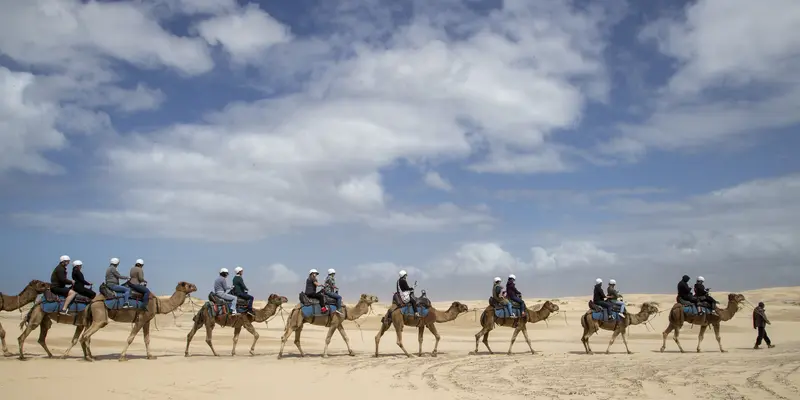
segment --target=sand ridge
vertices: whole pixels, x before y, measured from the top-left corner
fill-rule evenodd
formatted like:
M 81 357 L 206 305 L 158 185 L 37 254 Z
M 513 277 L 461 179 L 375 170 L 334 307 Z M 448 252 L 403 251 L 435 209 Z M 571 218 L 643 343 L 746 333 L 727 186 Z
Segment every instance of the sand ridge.
M 728 353 L 720 353 L 712 332 L 707 333 L 700 354 L 694 353 L 698 329 L 685 324 L 680 337 L 687 353 L 681 355 L 670 336 L 665 353 L 660 353 L 661 333 L 667 325 L 667 312 L 655 316 L 649 324 L 630 327 L 629 345 L 634 354 L 628 355 L 619 337 L 608 354 L 585 355 L 580 340 L 582 330 L 579 319 L 585 310 L 588 298 L 526 299 L 529 305 L 551 300 L 562 310 L 545 321 L 528 326 L 536 356 L 530 354 L 522 336 L 517 339 L 511 356 L 504 355 L 513 329 L 498 327 L 490 334 L 490 343 L 497 354 L 489 355 L 481 343 L 478 355 L 469 355 L 475 345 L 474 334 L 480 330 L 478 319 L 487 301 L 461 301 L 471 309 L 453 322 L 436 324 L 442 338 L 439 357 L 429 357 L 435 338 L 426 331 L 423 357 L 406 358 L 395 343 L 396 336 L 392 328 L 381 340 L 380 358 L 374 358 L 374 338 L 388 303 L 374 304 L 373 313 L 356 321 L 343 323 L 357 356 L 347 357 L 344 342 L 334 333 L 328 360 L 320 358 L 326 329 L 306 325 L 301 338 L 307 358 L 299 358 L 290 338 L 282 360 L 276 359 L 285 320 L 294 303 L 287 303 L 282 313 L 255 327 L 261 336 L 254 356 L 246 355 L 253 338 L 245 331 L 240 335 L 236 357 L 230 357 L 233 329 L 216 326 L 213 340 L 220 357 L 213 357 L 204 341 L 205 333 L 201 328 L 192 343 L 188 360 L 183 354 L 192 316 L 204 302 L 194 297 L 173 314 L 158 316 L 151 334 L 151 349 L 159 360 L 145 360 L 141 332 L 129 350 L 129 363 L 116 362 L 131 325 L 113 322 L 94 336 L 91 349 L 99 359 L 96 363 L 83 362 L 77 345 L 69 359 L 47 359 L 37 341 L 38 329 L 26 340 L 26 355 L 32 359 L 23 363 L 14 358 L 0 359 L 0 398 L 45 398 L 60 386 L 60 399 L 84 398 L 88 394 L 117 398 L 202 399 L 224 396 L 325 396 L 330 399 L 404 398 L 441 399 L 529 398 L 574 399 L 646 398 L 661 399 L 696 397 L 711 399 L 800 399 L 800 342 L 796 339 L 800 321 L 800 288 L 774 288 L 742 292 L 750 303 L 765 301 L 772 324 L 767 329 L 777 348 L 752 350 L 755 337 L 748 305 L 722 326 L 722 341 Z M 56 356 L 65 351 L 74 330 L 72 326 L 54 324 L 48 335 L 48 344 Z M 11 352 L 16 352 L 20 312 L 3 312 L 0 316 Z M 672 306 L 675 295 L 625 294 L 633 312 L 645 301 L 657 301 L 662 312 Z M 590 339 L 596 353 L 604 352 L 612 332 L 602 331 Z M 405 327 L 403 340 L 408 351 L 417 353 L 417 329 Z M 446 310 L 452 302 L 434 302 L 436 309 Z M 88 385 L 84 391 L 74 389 L 79 382 Z M 727 299 L 723 292 L 714 292 L 719 301 Z M 344 299 L 350 305 L 356 299 Z

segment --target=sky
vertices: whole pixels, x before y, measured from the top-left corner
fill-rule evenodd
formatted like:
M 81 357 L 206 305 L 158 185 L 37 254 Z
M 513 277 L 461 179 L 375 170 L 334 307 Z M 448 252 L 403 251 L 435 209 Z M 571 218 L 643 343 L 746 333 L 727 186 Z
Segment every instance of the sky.
M 275 292 L 295 300 L 309 269 L 334 269 L 346 302 L 365 292 L 388 302 L 401 268 L 435 301 L 488 298 L 493 278 L 515 274 L 524 297 L 590 296 L 595 278 L 615 279 L 622 293 L 673 293 L 682 275 L 703 276 L 713 292 L 800 284 L 800 35 L 800 1 L 788 0 L 625 1 L 548 0 L 330 1 L 140 0 L 136 1 L 0 0 L 0 236 L 3 275 L 0 291 L 17 292 L 31 279 L 47 280 L 62 253 L 83 261 L 88 280 L 101 283 L 110 257 L 119 257 L 123 274 L 141 257 L 150 288 L 169 295 L 180 280 L 196 284 L 204 298 L 221 268 L 243 267 L 245 280 L 258 299 Z

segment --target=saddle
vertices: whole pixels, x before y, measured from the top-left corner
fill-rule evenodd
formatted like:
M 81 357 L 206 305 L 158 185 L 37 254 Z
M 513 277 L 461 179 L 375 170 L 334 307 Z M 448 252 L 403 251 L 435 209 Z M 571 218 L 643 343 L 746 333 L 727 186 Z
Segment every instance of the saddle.
M 304 306 L 316 305 L 320 304 L 319 300 L 315 298 L 310 298 L 303 292 L 299 292 L 299 299 L 300 303 Z M 337 305 L 337 300 L 324 294 L 325 301 L 325 305 Z
M 604 308 L 595 304 L 593 300 L 589 300 L 588 305 L 589 309 L 593 312 L 601 312 L 605 309 Z M 620 305 L 614 303 L 610 303 L 611 305 L 611 310 L 614 312 L 620 312 L 621 308 Z
M 65 297 L 57 295 L 48 290 L 43 293 L 44 295 L 45 302 L 63 302 L 67 299 Z M 75 298 L 71 301 L 74 303 L 87 304 L 91 304 L 91 299 L 87 297 L 77 294 Z
M 102 295 L 107 299 L 113 299 L 119 297 L 120 297 L 117 293 L 111 290 L 106 284 L 107 283 L 102 283 L 99 287 L 99 291 L 101 295 Z

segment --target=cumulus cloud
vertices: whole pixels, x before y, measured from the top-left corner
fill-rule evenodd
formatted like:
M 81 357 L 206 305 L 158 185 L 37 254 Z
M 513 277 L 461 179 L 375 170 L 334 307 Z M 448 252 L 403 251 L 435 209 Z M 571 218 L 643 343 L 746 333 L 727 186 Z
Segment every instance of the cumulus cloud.
M 258 60 L 263 56 L 265 50 L 275 44 L 291 41 L 291 35 L 288 28 L 263 11 L 256 4 L 252 4 L 235 13 L 219 15 L 201 22 L 195 27 L 200 35 L 210 44 L 221 44 L 230 55 L 233 61 L 239 63 L 245 63 Z M 211 9 L 203 3 L 204 9 Z
M 423 180 L 426 185 L 433 188 L 448 192 L 453 190 L 452 185 L 442 177 L 438 172 L 434 171 L 430 171 L 425 174 Z
M 277 263 L 271 265 L 266 268 L 270 275 L 270 282 L 274 284 L 298 284 L 302 283 L 302 279 L 298 273 L 290 269 L 283 264 Z

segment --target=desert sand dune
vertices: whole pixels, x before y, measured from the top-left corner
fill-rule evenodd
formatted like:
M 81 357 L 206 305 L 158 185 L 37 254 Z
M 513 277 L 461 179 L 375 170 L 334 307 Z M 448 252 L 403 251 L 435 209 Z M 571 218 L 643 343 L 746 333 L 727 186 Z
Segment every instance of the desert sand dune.
M 750 303 L 765 301 L 772 324 L 767 329 L 777 348 L 752 350 L 756 334 L 751 325 L 751 309 L 748 305 L 731 320 L 722 324 L 722 342 L 729 353 L 720 353 L 712 334 L 706 334 L 700 355 L 694 352 L 698 329 L 686 324 L 680 336 L 687 353 L 681 355 L 670 336 L 665 353 L 660 353 L 661 333 L 667 326 L 667 312 L 659 313 L 647 324 L 630 327 L 628 344 L 634 354 L 627 355 L 619 337 L 609 354 L 585 355 L 580 339 L 582 331 L 579 318 L 585 310 L 587 298 L 525 299 L 530 305 L 552 300 L 561 310 L 546 321 L 527 326 L 536 355 L 531 355 L 524 341 L 517 339 L 511 356 L 504 355 L 513 329 L 497 326 L 488 340 L 499 354 L 489 355 L 482 346 L 478 355 L 469 355 L 480 327 L 478 319 L 486 301 L 462 301 L 471 310 L 454 321 L 436 325 L 442 337 L 438 357 L 429 356 L 435 339 L 426 331 L 423 357 L 406 358 L 395 343 L 393 329 L 382 338 L 380 357 L 374 358 L 374 338 L 388 304 L 377 303 L 373 313 L 355 322 L 343 322 L 356 355 L 350 358 L 340 337 L 334 334 L 328 360 L 318 357 L 324 346 L 325 327 L 306 326 L 301 340 L 308 357 L 298 358 L 295 346 L 288 342 L 284 359 L 276 360 L 286 312 L 255 326 L 261 336 L 254 355 L 229 356 L 233 329 L 218 327 L 214 332 L 214 344 L 221 356 L 215 358 L 203 340 L 193 340 L 190 359 L 184 358 L 184 348 L 194 312 L 203 304 L 197 298 L 181 307 L 174 315 L 158 315 L 150 346 L 158 360 L 146 360 L 141 333 L 127 352 L 131 360 L 125 364 L 117 361 L 131 326 L 113 322 L 93 337 L 92 348 L 98 362 L 85 362 L 75 350 L 69 359 L 46 359 L 34 332 L 26 342 L 26 354 L 31 360 L 23 362 L 11 357 L 0 359 L 0 399 L 43 399 L 58 391 L 61 400 L 101 396 L 105 398 L 194 399 L 260 397 L 269 398 L 324 396 L 328 399 L 461 399 L 507 398 L 590 399 L 630 398 L 653 399 L 690 398 L 719 399 L 800 399 L 800 288 L 774 288 L 742 292 Z M 53 325 L 47 343 L 57 356 L 69 345 L 73 329 L 66 325 Z M 670 309 L 675 295 L 626 294 L 625 298 L 634 313 L 644 301 L 657 301 L 661 311 Z M 6 311 L 0 315 L 12 353 L 19 351 L 16 342 L 22 313 Z M 602 331 L 590 339 L 596 353 L 604 351 L 612 332 Z M 417 330 L 405 327 L 404 341 L 408 349 L 417 349 Z M 239 345 L 252 341 L 248 333 L 242 332 Z M 435 302 L 434 307 L 446 309 L 450 301 Z M 723 292 L 715 292 L 717 299 L 725 299 Z M 351 305 L 357 299 L 345 299 Z

